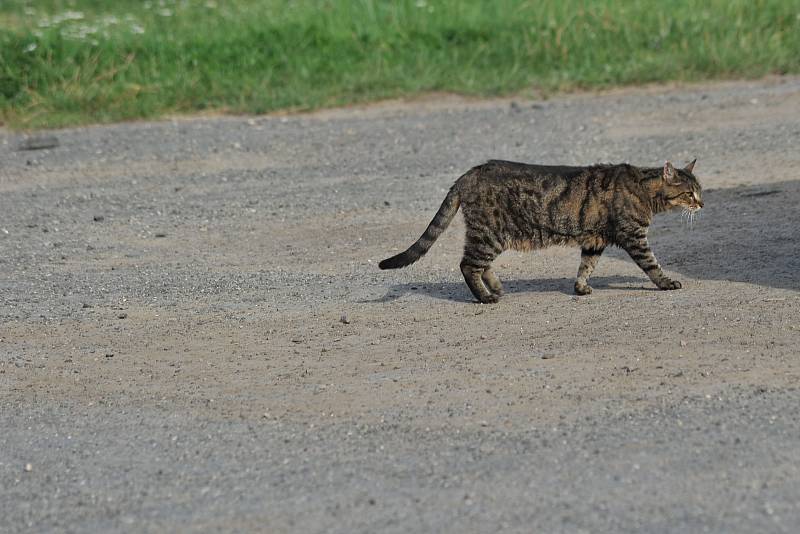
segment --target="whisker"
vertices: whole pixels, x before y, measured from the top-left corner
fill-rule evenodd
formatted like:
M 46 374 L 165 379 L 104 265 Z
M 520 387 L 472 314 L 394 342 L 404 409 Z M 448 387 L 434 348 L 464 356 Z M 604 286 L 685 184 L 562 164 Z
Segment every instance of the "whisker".
M 693 218 L 693 214 L 691 209 L 687 207 L 684 207 L 682 213 L 682 218 L 687 225 L 690 229 L 692 228 Z

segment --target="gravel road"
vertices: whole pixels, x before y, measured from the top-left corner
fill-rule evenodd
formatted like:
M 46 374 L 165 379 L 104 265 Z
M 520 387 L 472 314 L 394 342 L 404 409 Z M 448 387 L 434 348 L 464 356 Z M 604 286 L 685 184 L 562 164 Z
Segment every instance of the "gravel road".
M 800 521 L 800 297 L 797 273 L 800 268 L 800 77 L 758 81 L 623 90 L 542 100 L 471 100 L 445 96 L 304 115 L 188 118 L 54 131 L 59 147 L 19 151 L 24 135 L 0 129 L 0 532 L 264 531 L 273 532 L 796 532 Z M 376 262 L 413 243 L 428 223 L 452 181 L 472 166 L 490 158 L 561 164 L 628 161 L 639 165 L 682 164 L 696 157 L 706 207 L 692 228 L 677 214 L 661 215 L 651 230 L 651 243 L 665 270 L 683 283 L 682 291 L 658 292 L 623 252 L 611 251 L 600 260 L 588 298 L 571 294 L 579 251 L 555 248 L 533 254 L 505 253 L 495 264 L 508 293 L 498 305 L 475 305 L 458 269 L 463 232 L 461 215 L 421 262 L 404 271 L 378 271 Z

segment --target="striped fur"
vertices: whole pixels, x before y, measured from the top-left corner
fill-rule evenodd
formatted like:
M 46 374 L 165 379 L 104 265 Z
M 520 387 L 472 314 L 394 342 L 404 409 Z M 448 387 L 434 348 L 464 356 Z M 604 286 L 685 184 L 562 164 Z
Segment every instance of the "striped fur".
M 622 247 L 660 289 L 678 289 L 682 285 L 664 274 L 647 242 L 647 231 L 654 214 L 679 207 L 694 213 L 702 207 L 702 189 L 693 174 L 694 162 L 683 169 L 676 169 L 668 162 L 661 168 L 641 168 L 626 164 L 581 167 L 547 166 L 492 160 L 469 171 L 456 181 L 430 224 L 418 241 L 402 253 L 379 263 L 381 270 L 404 267 L 416 261 L 429 250 L 434 242 L 451 221 L 460 206 L 463 212 L 466 228 L 464 252 L 460 267 L 466 282 L 475 297 L 482 303 L 496 302 L 502 294 L 502 285 L 491 267 L 493 260 L 506 249 L 533 250 L 553 245 L 580 246 L 581 260 L 575 284 L 575 292 L 580 295 L 592 293 L 588 280 L 605 248 L 612 245 Z
M 379 269 L 394 269 L 408 266 L 420 259 L 431 247 L 436 240 L 447 227 L 459 209 L 460 201 L 458 192 L 456 186 L 453 186 L 445 198 L 439 209 L 421 237 L 410 247 L 406 251 L 384 260 L 379 263 Z

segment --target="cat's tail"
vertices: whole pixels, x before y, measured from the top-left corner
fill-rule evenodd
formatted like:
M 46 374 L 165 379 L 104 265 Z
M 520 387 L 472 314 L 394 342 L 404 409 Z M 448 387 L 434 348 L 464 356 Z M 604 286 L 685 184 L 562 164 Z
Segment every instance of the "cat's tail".
M 435 241 L 448 226 L 459 209 L 460 203 L 460 197 L 455 184 L 450 190 L 430 224 L 420 238 L 410 247 L 406 251 L 384 260 L 379 263 L 379 269 L 395 269 L 405 267 L 419 260 L 432 246 Z

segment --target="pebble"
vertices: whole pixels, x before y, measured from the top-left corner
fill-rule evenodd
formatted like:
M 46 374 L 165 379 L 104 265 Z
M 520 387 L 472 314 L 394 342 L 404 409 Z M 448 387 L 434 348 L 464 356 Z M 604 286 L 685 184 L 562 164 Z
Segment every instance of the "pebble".
M 342 314 L 340 318 L 340 322 L 344 324 L 350 324 L 350 320 L 348 318 L 347 314 Z
M 26 463 L 24 467 L 24 471 L 27 472 L 31 472 L 32 470 L 32 464 L 30 463 Z

